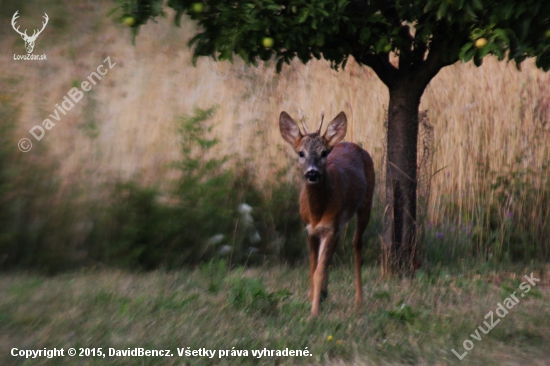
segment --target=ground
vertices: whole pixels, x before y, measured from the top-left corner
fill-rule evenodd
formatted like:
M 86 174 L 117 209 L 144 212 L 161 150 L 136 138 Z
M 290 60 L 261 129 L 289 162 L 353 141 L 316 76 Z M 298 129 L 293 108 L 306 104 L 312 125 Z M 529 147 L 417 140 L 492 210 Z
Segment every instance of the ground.
M 26 273 L 0 274 L 0 365 L 184 365 L 229 364 L 350 364 L 388 365 L 405 364 L 436 365 L 514 365 L 518 364 L 545 365 L 550 364 L 550 315 L 548 269 L 542 266 L 514 266 L 491 268 L 486 264 L 448 270 L 439 267 L 426 272 L 420 270 L 415 279 L 380 278 L 378 267 L 365 268 L 363 276 L 365 297 L 363 307 L 357 311 L 353 309 L 354 296 L 352 267 L 339 263 L 331 272 L 328 301 L 322 304 L 321 316 L 314 320 L 309 315 L 307 267 L 267 266 L 227 271 L 224 262 L 215 262 L 189 270 L 140 273 L 94 268 L 51 277 Z M 137 347 L 153 350 L 169 349 L 173 357 L 109 357 L 109 349 L 126 350 Z M 28 359 L 10 356 L 13 348 L 21 350 L 64 348 L 65 357 Z M 309 351 L 312 356 L 291 357 L 252 356 L 252 350 L 286 350 Z M 106 357 L 66 356 L 69 348 L 101 348 Z M 479 325 L 484 327 L 485 315 L 492 311 L 496 325 L 488 334 L 477 331 L 481 340 L 472 339 Z M 496 309 L 514 292 L 519 301 L 500 320 Z M 215 357 L 178 355 L 178 348 L 188 350 L 217 350 Z M 540 280 L 526 293 L 520 286 L 530 274 Z M 230 356 L 237 350 L 248 352 L 248 356 Z M 467 339 L 466 347 L 475 347 L 465 355 L 463 345 Z M 460 361 L 451 350 L 465 356 Z M 219 350 L 226 350 L 227 355 L 220 358 Z

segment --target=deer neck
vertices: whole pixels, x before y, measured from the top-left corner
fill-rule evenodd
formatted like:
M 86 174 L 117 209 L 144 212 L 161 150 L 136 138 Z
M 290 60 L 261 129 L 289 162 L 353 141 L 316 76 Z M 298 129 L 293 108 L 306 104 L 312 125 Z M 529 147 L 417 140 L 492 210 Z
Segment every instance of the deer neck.
M 314 221 L 320 221 L 325 211 L 332 196 L 332 186 L 328 178 L 326 170 L 320 181 L 316 184 L 310 184 L 304 183 L 304 189 L 306 197 L 311 214 Z

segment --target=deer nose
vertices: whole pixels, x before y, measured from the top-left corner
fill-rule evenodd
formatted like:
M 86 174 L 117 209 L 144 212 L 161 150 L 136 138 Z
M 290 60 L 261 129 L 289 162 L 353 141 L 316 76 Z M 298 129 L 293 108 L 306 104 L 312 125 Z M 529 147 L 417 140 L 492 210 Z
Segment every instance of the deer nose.
M 310 169 L 306 172 L 305 177 L 309 183 L 316 183 L 320 180 L 321 176 L 321 174 L 318 170 L 314 169 Z

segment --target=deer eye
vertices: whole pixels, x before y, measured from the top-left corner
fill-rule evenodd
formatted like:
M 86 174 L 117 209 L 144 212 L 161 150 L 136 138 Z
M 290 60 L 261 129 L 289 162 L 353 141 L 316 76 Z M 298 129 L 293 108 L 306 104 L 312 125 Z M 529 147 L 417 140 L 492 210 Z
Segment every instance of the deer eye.
M 299 157 L 302 158 L 306 157 L 305 156 L 304 152 L 302 151 L 299 152 Z
M 328 152 L 326 150 L 322 152 L 321 155 L 322 158 L 326 158 L 328 156 Z

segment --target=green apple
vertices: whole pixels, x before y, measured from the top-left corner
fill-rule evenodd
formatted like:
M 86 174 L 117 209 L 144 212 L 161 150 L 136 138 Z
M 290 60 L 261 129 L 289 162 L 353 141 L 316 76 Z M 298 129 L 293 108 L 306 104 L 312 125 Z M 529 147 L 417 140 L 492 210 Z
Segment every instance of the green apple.
M 545 36 L 546 38 L 550 39 L 550 29 L 548 29 L 547 31 L 546 29 Z
M 201 2 L 195 2 L 197 3 L 193 3 L 191 7 L 192 12 L 197 13 L 202 13 L 204 10 L 204 4 Z
M 383 50 L 385 53 L 389 53 L 392 49 L 392 45 L 390 44 L 386 44 L 383 49 Z
M 266 48 L 272 48 L 274 45 L 274 39 L 270 37 L 264 37 L 262 41 L 263 46 Z
M 132 27 L 136 25 L 136 20 L 135 18 L 131 16 L 128 16 L 124 18 L 123 21 L 124 24 L 129 27 Z
M 480 38 L 475 41 L 475 47 L 479 49 L 480 49 L 486 46 L 488 42 L 486 38 Z

